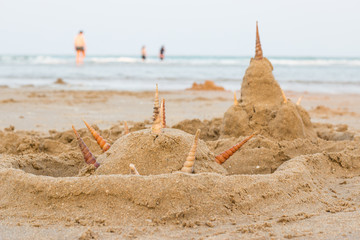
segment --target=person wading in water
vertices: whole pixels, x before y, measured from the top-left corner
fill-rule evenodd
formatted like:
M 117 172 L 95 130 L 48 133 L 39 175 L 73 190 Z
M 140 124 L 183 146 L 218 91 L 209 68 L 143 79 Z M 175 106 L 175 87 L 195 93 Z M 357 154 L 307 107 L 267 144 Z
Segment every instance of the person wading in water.
M 159 56 L 160 60 L 163 60 L 164 59 L 164 55 L 165 49 L 163 45 L 160 50 L 160 55 Z
M 75 37 L 74 46 L 75 44 L 76 56 L 76 63 L 78 64 L 82 64 L 85 57 L 85 48 L 86 46 L 83 34 L 83 31 L 80 31 L 78 35 Z

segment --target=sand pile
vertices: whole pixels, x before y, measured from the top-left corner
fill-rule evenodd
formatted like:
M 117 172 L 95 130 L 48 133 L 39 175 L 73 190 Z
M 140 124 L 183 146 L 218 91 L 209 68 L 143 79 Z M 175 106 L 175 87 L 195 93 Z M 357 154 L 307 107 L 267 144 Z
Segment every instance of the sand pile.
M 220 128 L 222 123 L 222 119 L 220 118 L 213 118 L 215 119 L 200 121 L 199 119 L 185 120 L 178 123 L 172 126 L 172 128 L 179 129 L 193 135 L 196 133 L 197 129 L 201 129 L 201 133 L 200 138 L 205 141 L 213 140 L 217 140 L 220 136 Z
M 300 139 L 275 141 L 271 138 L 261 135 L 257 135 L 222 165 L 227 171 L 229 175 L 238 174 L 270 174 L 272 173 L 285 162 L 296 157 L 311 154 L 321 153 L 324 151 L 335 152 L 339 152 L 345 149 L 352 141 L 326 141 L 322 139 Z M 220 139 L 215 141 L 208 141 L 207 144 L 210 150 L 216 155 L 224 151 L 242 140 L 246 137 L 242 136 L 237 138 L 233 137 Z
M 195 82 L 193 84 L 191 88 L 185 89 L 188 90 L 209 90 L 222 91 L 226 90 L 223 87 L 215 85 L 215 83 L 213 81 L 207 80 L 202 84 L 199 84 Z
M 65 85 L 66 83 L 62 78 L 58 78 L 54 83 L 54 84 Z
M 239 103 L 229 108 L 224 115 L 221 131 L 221 136 L 230 136 L 237 137 L 251 134 L 254 132 L 258 132 L 265 136 L 273 137 L 277 139 L 288 140 L 299 138 L 312 138 L 316 136 L 313 130 L 309 115 L 301 106 L 296 105 L 284 97 L 282 90 L 272 74 L 273 67 L 269 60 L 263 57 L 257 30 L 257 47 L 256 52 L 258 55 L 251 59 L 250 64 L 244 76 L 241 88 L 241 98 Z
M 214 173 L 204 173 L 191 175 L 182 173 L 165 174 L 148 176 L 114 175 L 100 175 L 85 177 L 78 177 L 58 178 L 43 176 L 37 176 L 12 168 L 0 168 L 1 193 L 0 206 L 7 206 L 2 208 L 2 214 L 10 214 L 14 216 L 19 216 L 16 212 L 24 216 L 31 215 L 32 223 L 40 226 L 48 224 L 64 224 L 68 226 L 87 226 L 106 227 L 119 225 L 146 224 L 154 225 L 171 224 L 209 225 L 214 217 L 220 221 L 245 214 L 270 214 L 281 218 L 285 210 L 288 215 L 311 211 L 320 212 L 348 208 L 352 206 L 352 200 L 339 200 L 328 195 L 328 187 L 329 177 L 353 176 L 360 173 L 360 149 L 354 145 L 338 153 L 317 154 L 297 157 L 286 162 L 271 175 L 238 175 L 226 176 Z M 49 209 L 53 215 L 49 220 Z
M 143 130 L 131 133 L 121 138 L 115 142 L 109 150 L 98 158 L 98 162 L 100 162 L 100 167 L 96 170 L 96 174 L 130 174 L 129 163 L 134 164 L 141 175 L 152 175 L 176 172 L 181 169 L 190 150 L 194 136 L 179 130 L 173 129 L 163 129 L 161 134 L 158 135 L 152 134 L 150 130 Z M 194 169 L 195 173 L 206 172 L 214 172 L 226 174 L 226 171 L 214 161 L 215 157 L 209 150 L 204 142 L 201 139 L 199 142 Z

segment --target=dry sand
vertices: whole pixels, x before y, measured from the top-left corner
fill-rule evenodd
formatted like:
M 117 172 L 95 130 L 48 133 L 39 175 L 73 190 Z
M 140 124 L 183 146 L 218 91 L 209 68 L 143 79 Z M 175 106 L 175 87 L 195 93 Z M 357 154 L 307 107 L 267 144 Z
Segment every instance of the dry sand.
M 213 165 L 212 158 L 248 136 L 247 132 L 234 136 L 228 136 L 221 131 L 224 113 L 233 105 L 233 93 L 225 91 L 191 91 L 159 92 L 166 100 L 167 125 L 178 129 L 168 129 L 159 137 L 151 137 L 149 130 L 152 113 L 153 92 L 75 91 L 40 89 L 25 87 L 20 89 L 1 88 L 0 103 L 0 136 L 2 140 L 0 144 L 0 239 L 193 239 L 358 239 L 360 235 L 360 105 L 360 95 L 336 95 L 284 92 L 291 102 L 296 102 L 299 96 L 304 96 L 301 105 L 310 115 L 315 136 L 287 138 L 271 135 L 266 128 L 247 143 L 226 162 L 222 165 Z M 182 161 L 190 148 L 194 133 L 199 127 L 202 131 L 193 175 L 180 172 Z M 84 163 L 70 125 L 75 125 L 81 136 L 102 165 L 96 171 Z M 82 123 L 82 119 L 88 121 L 112 146 L 108 152 L 103 153 Z M 129 175 L 128 163 L 133 161 L 142 176 Z M 131 134 L 124 135 L 123 121 L 128 121 Z

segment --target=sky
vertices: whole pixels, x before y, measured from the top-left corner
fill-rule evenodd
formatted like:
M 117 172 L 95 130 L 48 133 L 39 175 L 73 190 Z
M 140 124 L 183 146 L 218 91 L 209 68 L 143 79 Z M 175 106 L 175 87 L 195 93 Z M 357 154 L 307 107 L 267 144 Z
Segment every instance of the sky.
M 149 55 L 157 55 L 161 45 L 165 45 L 167 55 L 208 55 L 249 56 L 254 54 L 256 21 L 259 21 L 260 38 L 265 56 L 311 56 L 360 57 L 360 13 L 360 1 L 356 0 L 335 1 L 331 0 L 267 0 L 183 0 L 179 1 L 163 0 L 104 0 L 100 1 L 84 0 L 63 0 L 59 1 L 41 0 L 0 0 L 0 54 L 30 55 L 35 54 L 52 54 L 65 55 L 74 54 L 73 41 L 79 30 L 83 30 L 87 45 L 87 55 L 139 55 L 141 47 L 145 44 Z

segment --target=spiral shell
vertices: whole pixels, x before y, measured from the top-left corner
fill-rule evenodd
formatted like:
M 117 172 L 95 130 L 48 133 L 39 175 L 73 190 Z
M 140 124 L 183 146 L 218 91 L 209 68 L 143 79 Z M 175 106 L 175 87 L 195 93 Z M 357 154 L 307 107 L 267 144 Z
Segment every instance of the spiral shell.
M 163 98 L 161 99 L 160 110 L 160 115 L 161 123 L 161 127 L 164 128 L 166 127 L 166 122 L 165 107 L 165 99 Z
M 281 89 L 282 94 L 283 102 L 284 103 L 286 104 L 288 100 L 287 99 L 283 90 Z
M 86 126 L 89 130 L 103 151 L 104 152 L 105 152 L 110 148 L 110 144 L 105 141 L 107 140 L 105 140 L 96 132 L 94 128 L 93 128 L 84 120 L 83 120 Z
M 156 134 L 160 134 L 161 132 L 161 122 L 159 114 L 159 101 L 158 90 L 158 86 L 156 83 L 156 88 L 154 104 L 154 109 L 153 122 L 151 130 L 152 133 Z
M 215 160 L 218 164 L 222 164 L 229 158 L 243 145 L 254 136 L 254 133 L 239 143 L 235 145 L 229 149 L 220 154 L 221 155 L 216 156 Z
M 304 96 L 300 96 L 297 101 L 296 104 L 296 105 L 300 105 L 301 101 L 303 97 Z
M 201 131 L 202 130 L 198 129 L 195 135 L 195 137 L 193 143 L 193 144 L 181 170 L 183 172 L 192 173 L 194 172 L 194 168 L 195 158 L 197 147 L 199 136 Z
M 234 91 L 234 106 L 236 106 L 240 103 L 237 101 L 236 92 L 236 91 Z
M 88 164 L 92 164 L 96 167 L 94 168 L 98 168 L 100 165 L 96 160 L 92 153 L 91 153 L 89 149 L 74 127 L 73 125 L 72 127 L 78 141 L 79 146 L 84 158 L 85 162 Z
M 126 121 L 124 121 L 124 135 L 129 134 L 129 129 Z
M 130 163 L 129 165 L 130 169 L 130 173 L 133 175 L 140 175 L 136 168 L 134 164 Z
M 263 59 L 263 53 L 260 41 L 259 33 L 258 28 L 258 22 L 256 22 L 256 41 L 255 58 L 256 60 L 260 60 Z

